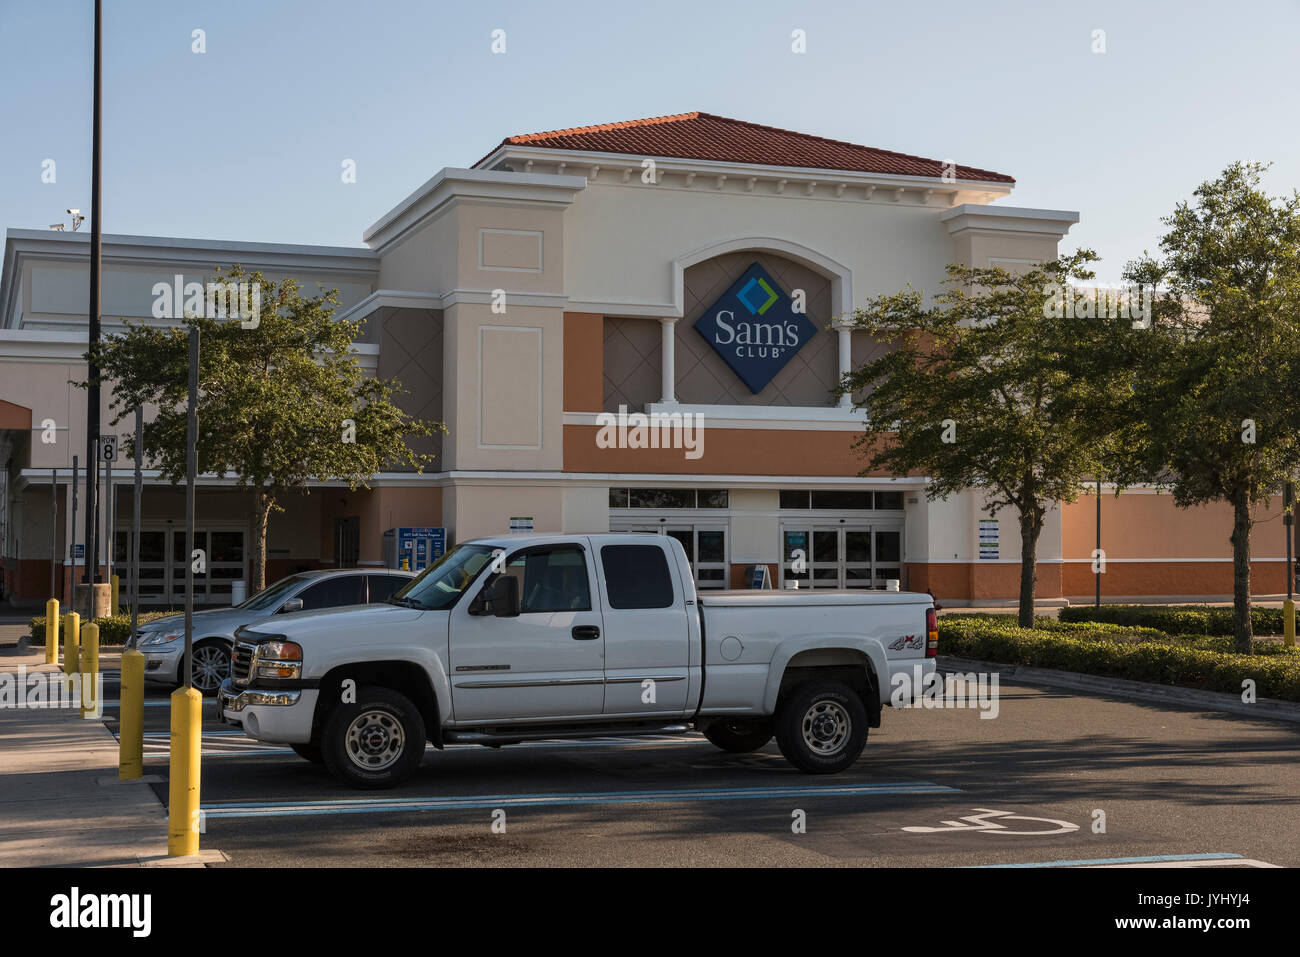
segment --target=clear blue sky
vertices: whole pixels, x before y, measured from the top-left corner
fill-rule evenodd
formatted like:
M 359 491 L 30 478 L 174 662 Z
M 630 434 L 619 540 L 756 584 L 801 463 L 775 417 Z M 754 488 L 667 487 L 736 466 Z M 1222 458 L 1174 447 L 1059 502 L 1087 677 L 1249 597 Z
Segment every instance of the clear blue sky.
M 105 232 L 357 246 L 364 228 L 442 166 L 470 166 L 506 135 L 696 110 L 1007 172 L 1019 180 L 1010 204 L 1079 210 L 1082 217 L 1062 248 L 1088 245 L 1103 256 L 1098 278 L 1114 282 L 1124 261 L 1156 245 L 1162 214 L 1235 158 L 1274 161 L 1267 185 L 1274 194 L 1300 187 L 1300 6 L 1293 0 L 1225 4 L 1208 2 L 880 3 L 757 0 L 629 3 L 420 2 L 416 0 L 109 0 L 105 3 L 104 224 Z M 0 228 L 43 228 L 64 218 L 65 207 L 89 208 L 91 0 L 0 0 Z M 806 30 L 807 54 L 790 53 L 791 30 Z M 357 183 L 340 182 L 342 160 L 357 161 Z M 506 30 L 506 55 L 491 53 L 491 31 Z M 1094 29 L 1106 30 L 1106 54 L 1090 52 Z M 206 54 L 190 52 L 195 28 L 206 30 Z M 41 163 L 57 162 L 57 183 L 41 183 Z

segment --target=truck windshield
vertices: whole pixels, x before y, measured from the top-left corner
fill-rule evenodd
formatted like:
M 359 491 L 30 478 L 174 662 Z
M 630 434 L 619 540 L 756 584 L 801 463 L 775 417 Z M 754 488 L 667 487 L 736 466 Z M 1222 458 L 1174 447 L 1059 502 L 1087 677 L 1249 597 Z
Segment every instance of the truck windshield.
M 449 609 L 492 559 L 495 549 L 487 545 L 464 544 L 454 548 L 391 597 L 389 603 L 431 610 Z

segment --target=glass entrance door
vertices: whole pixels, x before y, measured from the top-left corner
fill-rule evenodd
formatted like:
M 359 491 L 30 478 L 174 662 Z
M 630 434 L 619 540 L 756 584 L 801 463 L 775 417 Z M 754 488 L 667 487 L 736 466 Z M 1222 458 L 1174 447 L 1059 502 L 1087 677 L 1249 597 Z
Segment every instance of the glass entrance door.
M 781 585 L 790 580 L 798 581 L 798 588 L 828 589 L 884 588 L 888 579 L 902 579 L 902 529 L 844 524 L 786 523 L 782 525 L 782 548 Z
M 140 537 L 140 603 L 180 608 L 185 598 L 186 565 L 192 557 L 185 545 L 184 530 L 143 528 Z M 246 578 L 246 531 L 241 528 L 228 529 L 198 529 L 195 536 L 197 547 L 204 550 L 204 565 L 194 575 L 196 603 L 220 605 L 230 603 L 232 580 Z M 132 531 L 128 527 L 118 529 L 114 544 L 115 571 L 122 576 L 123 588 L 127 587 Z

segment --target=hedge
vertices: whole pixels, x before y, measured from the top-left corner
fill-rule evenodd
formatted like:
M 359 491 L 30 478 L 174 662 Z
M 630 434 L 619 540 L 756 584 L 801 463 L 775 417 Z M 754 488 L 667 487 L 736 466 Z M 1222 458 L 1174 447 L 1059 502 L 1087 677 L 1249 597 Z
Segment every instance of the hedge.
M 125 644 L 130 634 L 131 622 L 131 615 L 116 615 L 95 619 L 94 623 L 100 627 L 100 646 Z M 45 642 L 46 619 L 44 615 L 30 619 L 31 636 L 30 644 L 43 646 Z M 139 622 L 143 624 L 154 619 L 176 613 L 170 611 L 140 613 Z M 61 614 L 61 630 L 63 616 Z
M 1099 607 L 1084 605 L 1061 608 L 1059 616 L 1061 622 L 1100 622 L 1123 625 L 1155 628 L 1170 634 L 1229 635 L 1233 633 L 1233 607 L 1137 605 L 1103 605 Z M 1283 629 L 1282 610 L 1273 608 L 1252 608 L 1252 631 L 1256 634 L 1280 635 Z
M 1241 695 L 1244 679 L 1254 679 L 1257 696 L 1300 702 L 1300 652 L 1284 648 L 1264 654 L 1245 655 L 1199 647 L 1205 637 L 1156 639 L 1132 635 L 1089 628 L 1075 635 L 1063 629 L 1023 629 L 1007 623 L 978 618 L 944 617 L 939 618 L 939 648 L 941 654 L 1000 663 L 1046 668 Z

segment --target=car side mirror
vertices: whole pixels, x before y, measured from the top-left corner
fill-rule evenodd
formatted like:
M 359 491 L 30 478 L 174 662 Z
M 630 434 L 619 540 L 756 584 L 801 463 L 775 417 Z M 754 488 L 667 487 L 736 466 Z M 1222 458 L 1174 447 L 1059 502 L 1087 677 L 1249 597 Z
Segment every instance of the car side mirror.
M 520 614 L 521 609 L 518 583 L 518 579 L 509 575 L 499 575 L 484 591 L 485 604 L 484 612 L 499 618 L 516 617 Z
M 285 601 L 277 613 L 289 613 L 302 610 L 303 606 L 303 602 L 301 598 L 292 598 Z

